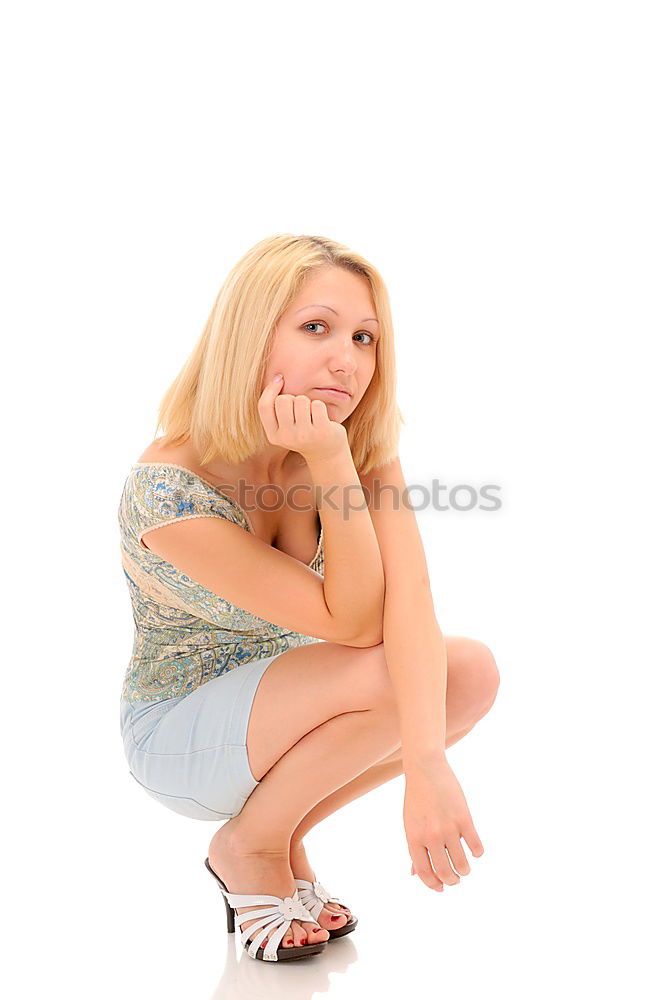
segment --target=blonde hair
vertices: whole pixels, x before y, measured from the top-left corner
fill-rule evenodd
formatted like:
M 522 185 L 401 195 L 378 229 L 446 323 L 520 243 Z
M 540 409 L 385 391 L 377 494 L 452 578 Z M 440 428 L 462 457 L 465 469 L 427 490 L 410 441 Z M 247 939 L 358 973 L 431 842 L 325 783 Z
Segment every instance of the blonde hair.
M 401 423 L 406 423 L 396 402 L 396 362 L 393 327 L 387 289 L 378 271 L 361 256 L 335 241 L 315 236 L 280 234 L 261 240 L 237 262 L 222 285 L 204 329 L 182 369 L 161 400 L 157 427 L 165 431 L 162 446 L 191 439 L 203 466 L 217 456 L 234 466 L 269 445 L 257 408 L 275 326 L 308 277 L 317 269 L 334 266 L 346 269 L 364 277 L 370 285 L 381 335 L 376 346 L 376 368 L 367 390 L 352 414 L 343 422 L 356 470 L 363 475 L 397 457 Z

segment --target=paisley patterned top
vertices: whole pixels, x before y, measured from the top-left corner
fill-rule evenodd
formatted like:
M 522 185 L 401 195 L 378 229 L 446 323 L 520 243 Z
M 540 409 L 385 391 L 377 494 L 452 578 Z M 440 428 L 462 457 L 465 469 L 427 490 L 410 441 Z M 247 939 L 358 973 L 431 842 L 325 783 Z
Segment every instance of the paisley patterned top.
M 134 645 L 122 687 L 121 700 L 155 702 L 186 695 L 215 677 L 243 663 L 274 655 L 293 647 L 321 641 L 267 621 L 209 591 L 143 545 L 140 538 L 150 528 L 196 517 L 217 517 L 229 520 L 254 533 L 246 514 L 240 504 L 188 469 L 169 463 L 135 463 L 126 479 L 118 511 L 124 575 L 128 585 L 135 627 Z M 309 567 L 324 576 L 323 528 L 321 524 L 317 552 Z

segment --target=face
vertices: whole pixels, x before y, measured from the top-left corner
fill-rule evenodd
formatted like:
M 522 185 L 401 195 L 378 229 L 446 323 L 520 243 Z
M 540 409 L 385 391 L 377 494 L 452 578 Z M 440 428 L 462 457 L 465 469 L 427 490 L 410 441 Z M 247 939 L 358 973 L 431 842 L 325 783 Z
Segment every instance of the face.
M 342 422 L 353 412 L 368 387 L 376 367 L 377 347 L 380 332 L 369 285 L 365 278 L 341 268 L 328 267 L 310 276 L 277 324 L 263 389 L 278 371 L 284 374 L 282 393 L 305 396 L 325 401 L 329 419 Z M 323 391 L 329 386 L 340 386 L 349 390 L 350 395 Z

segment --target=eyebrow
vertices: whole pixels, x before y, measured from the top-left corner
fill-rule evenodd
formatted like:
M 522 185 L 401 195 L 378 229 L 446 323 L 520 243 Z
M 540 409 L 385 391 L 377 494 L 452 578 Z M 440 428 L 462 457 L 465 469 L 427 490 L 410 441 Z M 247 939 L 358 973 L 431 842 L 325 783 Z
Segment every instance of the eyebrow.
M 328 309 L 338 316 L 339 315 L 337 311 L 331 307 L 326 305 L 320 304 L 311 304 L 300 309 L 296 311 L 295 316 L 300 312 L 310 308 L 323 308 Z M 374 322 L 378 323 L 377 319 L 373 317 L 369 317 L 360 321 L 361 322 Z

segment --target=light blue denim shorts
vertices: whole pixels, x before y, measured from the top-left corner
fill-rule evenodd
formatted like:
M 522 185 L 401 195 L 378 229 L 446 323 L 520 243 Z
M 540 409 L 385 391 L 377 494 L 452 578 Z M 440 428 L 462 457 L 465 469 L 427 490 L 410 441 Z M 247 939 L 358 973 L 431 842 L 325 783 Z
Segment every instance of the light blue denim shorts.
M 240 665 L 203 684 L 187 695 L 158 702 L 130 702 L 121 698 L 121 733 L 130 773 L 149 795 L 175 812 L 194 819 L 224 821 L 238 814 L 258 783 L 249 766 L 247 747 L 247 730 L 255 694 L 265 670 L 281 653 Z

